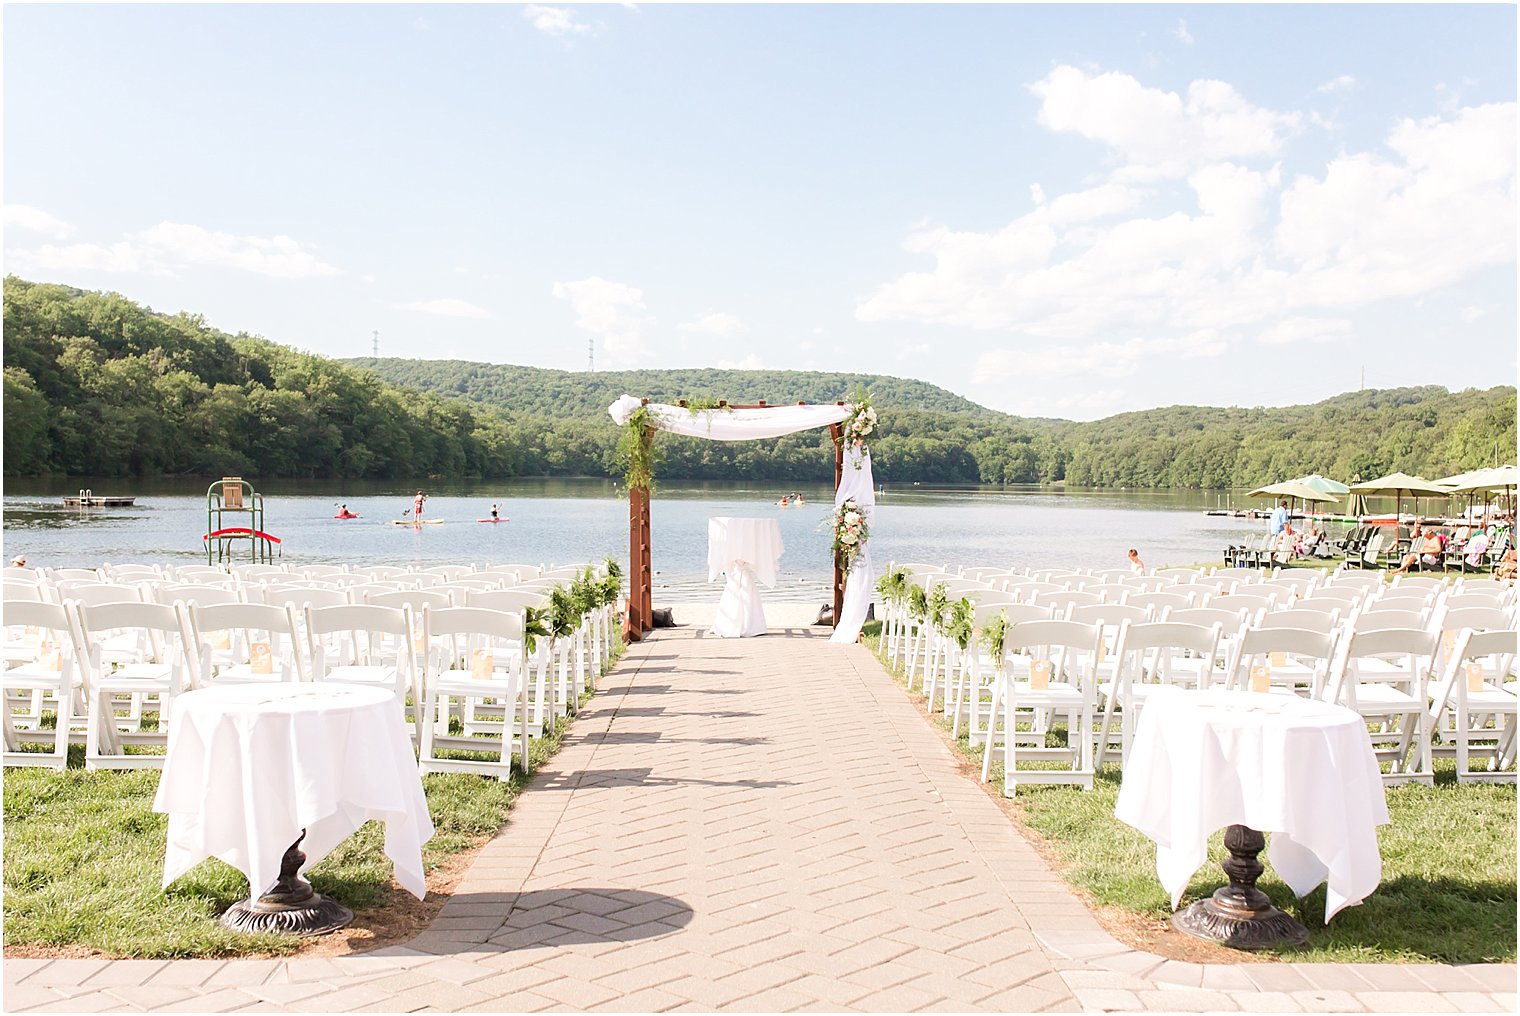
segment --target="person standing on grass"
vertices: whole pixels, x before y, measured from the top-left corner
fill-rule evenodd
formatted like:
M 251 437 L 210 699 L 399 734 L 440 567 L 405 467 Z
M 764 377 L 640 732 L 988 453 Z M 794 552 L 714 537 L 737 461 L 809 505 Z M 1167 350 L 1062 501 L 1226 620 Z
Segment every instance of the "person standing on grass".
M 1289 527 L 1290 515 L 1287 501 L 1281 501 L 1271 514 L 1270 519 L 1270 535 L 1274 538 L 1278 537 Z

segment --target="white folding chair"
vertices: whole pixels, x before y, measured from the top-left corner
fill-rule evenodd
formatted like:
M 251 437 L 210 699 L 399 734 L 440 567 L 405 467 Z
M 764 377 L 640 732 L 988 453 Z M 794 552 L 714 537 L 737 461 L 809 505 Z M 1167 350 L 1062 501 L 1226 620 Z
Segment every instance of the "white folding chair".
M 423 772 L 448 771 L 476 772 L 509 780 L 513 753 L 518 754 L 523 772 L 531 772 L 524 634 L 521 615 L 482 608 L 459 607 L 436 609 L 424 608 L 422 619 L 424 637 L 430 648 L 439 641 L 442 652 L 428 652 L 428 665 L 423 684 L 419 765 Z M 456 733 L 449 730 L 452 700 L 475 703 L 475 722 Z
M 1227 687 L 1231 689 L 1282 692 L 1314 698 L 1322 698 L 1339 634 L 1289 628 L 1264 628 L 1248 627 L 1237 640 L 1226 668 Z
M 85 682 L 87 701 L 86 767 L 90 769 L 163 768 L 163 753 L 128 754 L 126 747 L 149 745 L 167 750 L 169 719 L 173 698 L 193 686 L 197 665 L 192 644 L 185 639 L 185 607 L 143 602 L 116 602 L 77 606 L 81 637 L 88 647 Z M 137 648 L 128 658 L 119 651 L 108 659 L 97 642 L 108 637 L 119 646 L 128 638 Z M 153 730 L 143 730 L 150 702 L 158 718 Z
M 184 613 L 187 640 L 194 649 L 194 659 L 201 661 L 201 668 L 196 677 L 197 686 L 214 681 L 226 683 L 275 683 L 307 680 L 306 661 L 295 610 L 292 606 L 256 603 L 204 604 L 190 603 Z
M 1216 624 L 1209 627 L 1169 622 L 1125 623 L 1121 627 L 1114 656 L 1115 666 L 1113 679 L 1100 685 L 1104 703 L 1101 727 L 1097 740 L 1095 768 L 1101 769 L 1109 747 L 1112 720 L 1116 709 L 1120 717 L 1120 750 L 1121 768 L 1128 759 L 1140 711 L 1156 688 L 1163 687 L 1206 689 L 1211 682 L 1219 651 L 1220 626 Z
M 420 639 L 410 607 L 347 604 L 318 607 L 307 605 L 304 609 L 305 628 L 309 644 L 312 680 L 383 687 L 392 692 L 404 714 L 408 696 L 415 702 L 421 693 L 414 666 L 415 648 Z
M 1334 633 L 1339 627 L 1341 616 L 1339 608 L 1333 608 L 1328 611 L 1306 608 L 1291 608 L 1287 609 L 1270 610 L 1259 615 L 1255 626 L 1262 628 L 1295 628 L 1326 633 Z
M 152 588 L 151 593 L 155 602 L 166 605 L 172 605 L 177 602 L 207 604 L 244 602 L 242 590 L 228 586 L 212 585 L 192 583 L 164 583 Z
M 1439 727 L 1446 713 L 1452 714 L 1449 726 L 1443 730 L 1443 741 L 1450 741 L 1455 758 L 1458 782 L 1515 782 L 1517 727 L 1517 692 L 1520 688 L 1515 679 L 1517 636 L 1515 629 L 1482 631 L 1464 629 L 1459 632 L 1432 695 L 1429 717 L 1432 728 Z M 1476 753 L 1488 756 L 1484 770 L 1472 770 L 1471 758 Z
M 1423 629 L 1381 629 L 1368 631 L 1355 629 L 1341 644 L 1324 698 L 1356 711 L 1378 726 L 1371 736 L 1379 761 L 1388 763 L 1389 771 L 1383 774 L 1385 783 L 1416 782 L 1433 785 L 1430 748 L 1432 729 L 1428 708 L 1429 679 L 1436 646 L 1436 633 Z M 1372 662 L 1380 664 L 1374 668 L 1365 665 Z
M 997 717 L 1002 717 L 1005 796 L 1012 796 L 1017 786 L 1024 783 L 1075 784 L 1089 790 L 1093 784 L 1093 727 L 1096 699 L 1094 663 L 1101 638 L 1101 627 L 1063 620 L 1038 620 L 1008 626 L 1004 642 L 1005 664 L 996 683 L 983 763 L 983 780 L 988 779 L 992 754 L 997 746 Z M 1039 713 L 1065 715 L 1067 723 L 1066 747 L 1046 747 L 1046 732 Z M 1005 658 L 1020 651 L 1030 656 L 1028 681 L 1013 680 Z M 1062 762 L 1066 769 L 1018 769 L 1021 761 Z
M 984 709 L 990 710 L 995 683 L 1005 664 L 997 660 L 988 661 L 983 650 L 982 639 L 986 625 L 1000 615 L 1008 626 L 1032 620 L 1049 620 L 1056 616 L 1050 608 L 1016 601 L 1011 596 L 1001 600 L 989 596 L 973 608 L 973 637 L 967 652 L 966 666 L 959 671 L 953 690 L 952 734 L 958 738 L 962 716 L 967 718 L 968 737 L 974 743 L 985 734 Z
M 83 662 L 88 650 L 79 632 L 75 605 L 37 601 L 11 601 L 4 604 L 8 665 L 0 674 L 4 711 L 4 765 L 66 768 L 69 741 L 81 733 L 76 725 L 86 718 L 83 694 Z M 53 744 L 52 752 L 25 751 L 22 746 L 24 742 Z M 51 728 L 47 726 L 46 710 L 50 703 L 55 720 Z

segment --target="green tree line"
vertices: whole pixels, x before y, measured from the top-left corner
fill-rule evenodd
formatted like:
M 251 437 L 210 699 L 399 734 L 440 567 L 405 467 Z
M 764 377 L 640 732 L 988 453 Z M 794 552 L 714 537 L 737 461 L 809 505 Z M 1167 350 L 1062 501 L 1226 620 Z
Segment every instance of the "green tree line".
M 245 334 L 227 335 L 192 314 L 158 314 L 121 296 L 7 277 L 4 288 L 4 469 L 7 475 L 240 475 L 276 478 L 364 478 L 564 476 L 621 476 L 617 431 L 605 409 L 623 391 L 665 402 L 723 397 L 734 403 L 834 402 L 861 386 L 870 390 L 882 418 L 872 453 L 880 480 L 968 485 L 1065 482 L 1073 485 L 1218 489 L 1257 485 L 1314 470 L 1343 479 L 1368 478 L 1397 469 L 1432 477 L 1512 459 L 1516 440 L 1515 388 L 1455 391 L 1426 387 L 1348 393 L 1313 405 L 1273 408 L 1168 407 L 1083 423 L 1006 416 L 923 382 L 877 376 L 807 372 L 687 370 L 579 373 L 450 361 L 328 359 Z M 826 430 L 761 442 L 716 442 L 665 435 L 659 440 L 661 478 L 812 482 L 829 477 L 833 450 Z

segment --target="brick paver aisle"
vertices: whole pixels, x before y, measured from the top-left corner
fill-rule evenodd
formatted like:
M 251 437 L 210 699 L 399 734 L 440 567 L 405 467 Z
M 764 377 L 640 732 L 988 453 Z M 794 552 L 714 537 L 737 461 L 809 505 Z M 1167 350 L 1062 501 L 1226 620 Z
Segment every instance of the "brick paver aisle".
M 1185 1010 L 1513 1011 L 1515 967 L 1352 967 L 1275 964 L 1200 967 L 1129 950 L 1106 935 L 1052 875 L 981 788 L 959 774 L 956 759 L 864 649 L 827 644 L 824 629 L 792 629 L 757 639 L 721 640 L 684 627 L 634 646 L 575 725 L 565 747 L 520 800 L 506 829 L 484 849 L 434 925 L 406 946 L 338 960 L 125 962 L 6 961 L 6 1007 L 90 1011 L 139 1007 L 166 1010 L 743 1010 L 977 1011 Z

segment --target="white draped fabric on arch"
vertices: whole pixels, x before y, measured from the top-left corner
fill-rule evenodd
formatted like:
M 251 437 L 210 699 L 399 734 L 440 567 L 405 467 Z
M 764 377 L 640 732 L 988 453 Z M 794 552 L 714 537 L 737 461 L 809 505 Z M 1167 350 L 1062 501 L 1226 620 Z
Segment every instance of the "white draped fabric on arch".
M 773 438 L 815 428 L 841 424 L 855 412 L 855 405 L 790 405 L 696 409 L 650 402 L 625 394 L 609 407 L 609 414 L 620 427 L 628 424 L 637 410 L 645 409 L 647 422 L 658 430 L 711 440 L 736 441 Z M 871 602 L 874 579 L 867 542 L 863 543 L 847 575 L 843 601 L 831 641 L 850 644 L 857 640 Z M 835 499 L 836 507 L 853 496 L 870 526 L 874 512 L 874 488 L 869 451 L 863 447 L 847 447 Z

